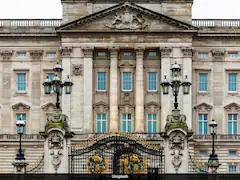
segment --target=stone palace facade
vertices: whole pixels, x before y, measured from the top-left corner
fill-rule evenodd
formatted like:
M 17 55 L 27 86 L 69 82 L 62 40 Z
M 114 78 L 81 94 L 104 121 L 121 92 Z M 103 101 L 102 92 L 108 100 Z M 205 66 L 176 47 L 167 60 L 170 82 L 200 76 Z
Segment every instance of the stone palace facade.
M 153 133 L 163 131 L 166 122 L 166 118 L 173 108 L 173 97 L 171 92 L 167 95 L 163 95 L 160 88 L 160 83 L 166 77 L 170 82 L 173 77 L 170 69 L 176 61 L 181 67 L 180 79 L 184 80 L 186 76 L 192 84 L 190 94 L 184 96 L 180 88 L 179 105 L 181 112 L 187 116 L 187 126 L 195 133 L 189 144 L 191 172 L 197 169 L 204 171 L 202 163 L 206 162 L 211 151 L 211 138 L 208 125 L 213 116 L 218 124 L 218 133 L 216 143 L 216 150 L 221 164 L 219 172 L 240 172 L 239 140 L 240 122 L 239 112 L 240 108 L 240 20 L 202 20 L 192 19 L 192 0 L 134 0 L 126 1 L 111 0 L 107 2 L 102 0 L 62 0 L 63 14 L 63 19 L 51 20 L 0 20 L 0 138 L 0 168 L 2 172 L 8 172 L 13 170 L 12 162 L 18 148 L 18 136 L 16 132 L 16 121 L 21 115 L 26 124 L 23 139 L 23 147 L 26 159 L 32 167 L 43 155 L 43 140 L 38 133 L 43 130 L 46 122 L 46 113 L 52 112 L 55 105 L 56 94 L 45 95 L 42 84 L 47 73 L 51 79 L 54 75 L 52 69 L 58 59 L 63 66 L 62 81 L 69 75 L 74 82 L 73 91 L 70 96 L 63 94 L 61 98 L 61 108 L 68 117 L 71 130 L 76 134 L 71 141 L 76 144 L 88 134 L 106 132 L 148 132 Z

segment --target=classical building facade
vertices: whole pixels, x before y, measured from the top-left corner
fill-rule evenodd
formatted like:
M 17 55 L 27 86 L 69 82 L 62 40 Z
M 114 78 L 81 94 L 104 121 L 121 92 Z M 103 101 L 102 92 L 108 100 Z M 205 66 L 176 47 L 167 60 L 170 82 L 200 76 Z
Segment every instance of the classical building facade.
M 240 20 L 200 20 L 192 19 L 192 0 L 171 0 L 157 1 L 135 0 L 125 1 L 111 0 L 107 2 L 100 0 L 62 0 L 63 10 L 63 20 L 0 20 L 0 109 L 0 171 L 12 171 L 12 163 L 18 147 L 18 137 L 16 133 L 16 120 L 21 116 L 26 123 L 23 147 L 27 160 L 32 166 L 43 155 L 43 140 L 38 133 L 44 130 L 44 126 L 46 122 L 46 113 L 52 112 L 55 106 L 55 94 L 45 95 L 42 84 L 47 73 L 50 79 L 54 76 L 52 69 L 58 59 L 64 69 L 62 76 L 63 81 L 69 74 L 74 83 L 72 95 L 61 95 L 61 109 L 69 118 L 70 130 L 76 134 L 71 143 L 76 144 L 89 134 L 107 132 L 116 132 L 157 133 L 164 130 L 167 115 L 171 113 L 173 106 L 173 97 L 171 92 L 167 95 L 163 95 L 160 88 L 160 83 L 166 78 L 171 82 L 173 75 L 170 69 L 175 62 L 179 64 L 181 68 L 180 80 L 188 79 L 192 84 L 190 94 L 184 96 L 180 88 L 179 105 L 181 113 L 186 115 L 188 128 L 193 131 L 194 135 L 189 143 L 189 147 L 191 171 L 205 171 L 200 162 L 206 162 L 211 151 L 211 138 L 208 125 L 213 116 L 218 124 L 218 133 L 215 147 L 221 163 L 220 172 L 240 172 L 239 140 L 240 78 L 240 37 Z

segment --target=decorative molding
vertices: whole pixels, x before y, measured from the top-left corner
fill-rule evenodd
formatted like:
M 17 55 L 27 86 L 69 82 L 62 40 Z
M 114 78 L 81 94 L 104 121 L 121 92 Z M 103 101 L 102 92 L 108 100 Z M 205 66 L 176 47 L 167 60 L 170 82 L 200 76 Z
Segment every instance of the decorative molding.
M 195 106 L 194 107 L 195 110 L 199 111 L 204 110 L 201 108 L 205 108 L 206 111 L 209 111 L 214 107 L 208 104 L 203 102 L 204 103 L 199 104 Z
M 43 55 L 43 50 L 31 50 L 29 51 L 32 58 L 35 59 L 40 59 Z
M 172 48 L 168 47 L 163 47 L 165 48 L 160 48 L 161 56 L 162 57 L 170 57 L 171 51 L 172 53 Z
M 102 101 L 99 102 L 93 105 L 94 111 L 98 113 L 107 113 L 109 109 L 109 105 L 106 103 Z
M 15 111 L 20 111 L 18 110 L 22 111 L 20 110 L 26 111 L 30 109 L 30 106 L 27 105 L 21 102 L 18 103 L 12 106 L 12 109 Z
M 223 50 L 214 50 L 213 49 L 212 54 L 214 61 L 223 61 L 225 56 L 225 51 Z
M 83 64 L 72 64 L 73 70 L 72 71 L 73 75 L 78 76 L 83 76 L 83 72 L 84 68 Z
M 160 105 L 157 103 L 152 101 L 150 102 L 145 104 L 144 107 L 146 112 L 149 113 L 158 113 L 159 111 Z
M 184 57 L 192 57 L 193 55 L 193 49 L 191 48 L 186 47 L 182 47 L 182 49 L 181 47 L 182 53 Z
M 145 51 L 145 47 L 141 46 L 137 46 L 135 49 L 136 55 L 136 57 L 143 58 L 144 52 Z
M 121 104 L 123 105 L 119 105 L 120 112 L 125 113 L 134 113 L 135 106 L 130 104 Z
M 129 67 L 134 68 L 136 65 L 136 61 L 134 60 L 118 60 L 118 66 L 121 67 Z
M 61 53 L 62 57 L 70 57 L 73 49 L 72 47 L 61 47 L 60 51 L 61 49 Z
M 41 108 L 45 111 L 49 110 L 49 108 L 55 109 L 56 107 L 56 105 L 51 102 L 47 103 L 43 105 L 42 106 Z
M 83 50 L 84 57 L 91 58 L 93 57 L 93 50 L 95 50 L 91 47 L 82 47 L 82 52 Z
M 3 60 L 8 60 L 12 57 L 13 53 L 13 51 L 12 51 L 4 50 L 6 51 L 1 51 L 1 56 L 3 56 Z
M 235 108 L 235 110 L 239 111 L 240 109 L 240 105 L 236 103 L 234 103 L 234 102 L 229 104 L 223 107 L 228 111 L 233 110 L 231 109 Z
M 118 53 L 120 49 L 119 47 L 110 47 L 108 48 L 110 52 L 110 58 L 117 58 L 118 57 Z
M 112 29 L 125 30 L 132 30 L 143 29 L 149 26 L 150 24 L 146 22 L 147 21 L 143 18 L 141 13 L 136 13 L 130 12 L 129 8 L 125 7 L 125 11 L 124 12 L 116 13 L 113 19 L 110 23 L 106 24 L 107 27 Z

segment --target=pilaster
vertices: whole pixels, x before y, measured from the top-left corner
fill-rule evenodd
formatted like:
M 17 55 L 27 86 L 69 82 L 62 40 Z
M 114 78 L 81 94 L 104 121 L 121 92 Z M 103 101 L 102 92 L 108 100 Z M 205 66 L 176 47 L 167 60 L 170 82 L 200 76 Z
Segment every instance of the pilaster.
M 109 123 L 110 131 L 114 131 L 118 130 L 118 87 L 118 76 L 117 78 L 118 72 L 118 54 L 119 48 L 117 47 L 113 47 L 109 49 L 110 51 L 110 99 L 110 119 Z
M 143 57 L 145 48 L 143 47 L 137 47 L 136 50 L 136 84 L 135 103 L 136 109 L 135 113 L 136 115 L 135 132 L 144 132 L 144 88 L 143 63 Z

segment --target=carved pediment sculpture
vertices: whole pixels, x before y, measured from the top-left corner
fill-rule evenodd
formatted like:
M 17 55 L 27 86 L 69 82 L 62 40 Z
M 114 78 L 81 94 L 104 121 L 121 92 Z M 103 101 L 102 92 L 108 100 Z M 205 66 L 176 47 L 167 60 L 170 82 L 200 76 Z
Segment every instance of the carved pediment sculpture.
M 13 53 L 13 51 L 9 51 L 5 50 L 7 51 L 1 51 L 1 53 L 0 53 L 2 57 L 3 55 L 3 60 L 8 60 L 12 57 Z
M 212 106 L 208 104 L 203 102 L 203 103 L 197 105 L 193 108 L 197 110 L 198 111 L 202 111 L 200 110 L 206 111 L 210 111 L 213 107 Z
M 130 12 L 128 8 L 127 7 L 125 11 L 120 13 L 116 13 L 114 18 L 111 23 L 106 24 L 106 26 L 113 29 L 117 29 L 121 30 L 128 29 L 133 30 L 147 28 L 145 27 L 149 26 L 149 25 L 141 15 L 136 13 Z
M 18 111 L 21 110 L 26 111 L 30 109 L 30 106 L 27 105 L 21 102 L 18 103 L 12 106 L 12 108 L 14 111 Z
M 78 75 L 83 76 L 83 64 L 72 64 L 73 70 L 72 69 L 73 75 L 80 76 Z
M 47 103 L 43 105 L 42 104 L 42 108 L 45 112 L 46 111 L 51 108 L 54 109 L 56 108 L 56 105 L 50 102 L 48 103 Z
M 31 49 L 30 54 L 33 59 L 40 59 L 43 55 L 43 50 L 32 50 Z
M 146 104 L 145 103 L 145 107 L 144 105 L 146 111 L 149 113 L 157 113 L 159 111 L 160 105 L 157 103 L 152 101 Z
M 229 111 L 233 109 L 236 109 L 234 110 L 239 111 L 240 109 L 240 105 L 236 103 L 231 103 L 223 107 L 228 111 Z
M 99 102 L 93 105 L 94 111 L 100 113 L 104 113 L 108 112 L 109 108 L 109 105 L 106 103 L 102 101 Z
M 225 51 L 223 50 L 213 50 L 212 53 L 214 61 L 223 61 L 224 59 Z

